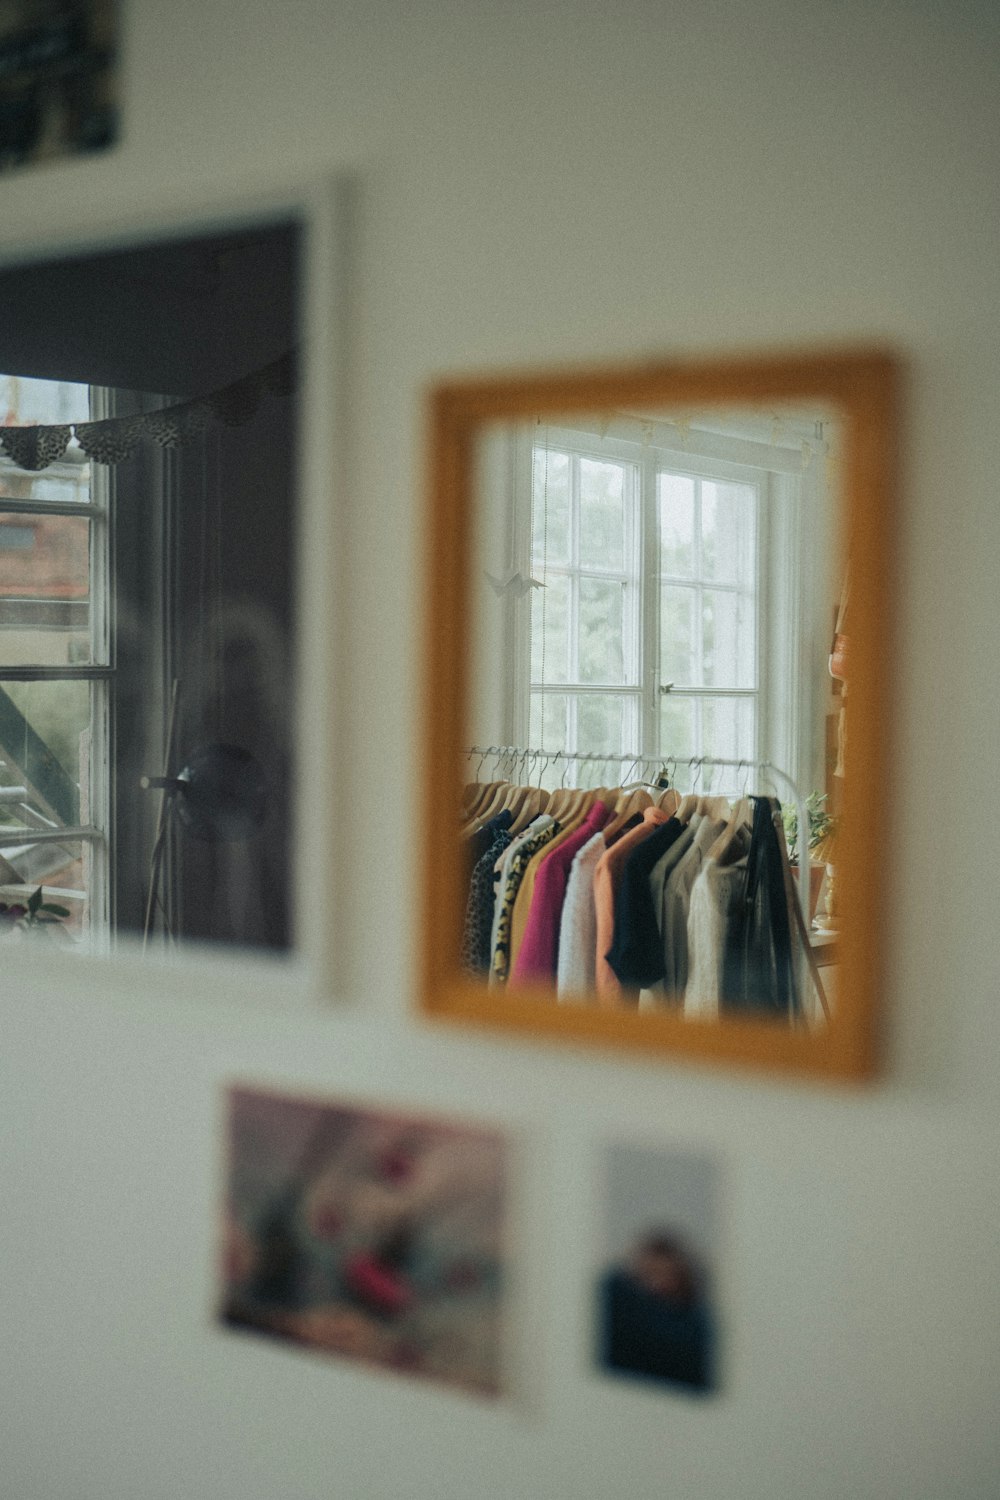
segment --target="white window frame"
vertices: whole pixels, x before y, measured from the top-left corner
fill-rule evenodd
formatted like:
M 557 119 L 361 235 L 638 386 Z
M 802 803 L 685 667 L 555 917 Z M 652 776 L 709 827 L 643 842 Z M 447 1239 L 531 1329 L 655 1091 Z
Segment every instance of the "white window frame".
M 512 499 L 511 566 L 530 578 L 532 566 L 532 453 L 536 447 L 635 464 L 641 489 L 640 514 L 641 643 L 638 683 L 625 685 L 547 684 L 546 692 L 619 694 L 640 699 L 640 727 L 629 750 L 646 757 L 671 756 L 670 747 L 659 745 L 659 588 L 656 474 L 661 469 L 698 478 L 754 484 L 758 493 L 756 607 L 756 686 L 753 690 L 691 689 L 704 697 L 753 696 L 757 699 L 755 759 L 775 763 L 800 785 L 824 786 L 824 748 L 816 722 L 820 690 L 814 685 L 824 666 L 829 630 L 825 603 L 829 590 L 819 558 L 826 554 L 826 521 L 813 506 L 816 472 L 808 473 L 801 442 L 771 443 L 727 433 L 688 428 L 680 442 L 622 437 L 617 423 L 603 433 L 583 422 L 578 426 L 525 426 L 512 435 L 507 449 L 512 475 L 508 488 Z M 531 594 L 507 600 L 507 639 L 514 642 L 503 711 L 504 733 L 512 744 L 528 744 L 531 693 L 540 689 L 530 680 Z M 566 570 L 550 564 L 550 572 Z

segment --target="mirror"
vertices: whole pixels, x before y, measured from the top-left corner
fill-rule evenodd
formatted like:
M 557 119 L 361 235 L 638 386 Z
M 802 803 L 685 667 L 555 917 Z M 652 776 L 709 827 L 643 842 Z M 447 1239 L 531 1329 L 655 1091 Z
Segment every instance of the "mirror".
M 442 386 L 432 400 L 427 859 L 423 1008 L 435 1016 L 696 1055 L 857 1077 L 875 1067 L 881 904 L 877 868 L 886 808 L 886 681 L 895 367 L 888 356 L 866 352 L 720 362 Z
M 0 268 L 0 941 L 51 941 L 73 950 L 108 951 L 122 935 L 141 936 L 148 952 L 192 940 L 282 952 L 293 944 L 291 880 L 295 695 L 299 299 L 302 226 L 288 212 L 180 233 Z

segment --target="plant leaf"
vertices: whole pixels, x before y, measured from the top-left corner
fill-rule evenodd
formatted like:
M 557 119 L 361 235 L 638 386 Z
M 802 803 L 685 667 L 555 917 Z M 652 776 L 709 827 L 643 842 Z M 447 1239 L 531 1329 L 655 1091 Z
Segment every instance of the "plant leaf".
M 40 911 L 53 914 L 58 917 L 63 918 L 70 916 L 70 910 L 62 906 L 52 903 L 42 903 L 40 907 Z
M 31 895 L 28 900 L 27 905 L 28 913 L 33 917 L 38 911 L 42 902 L 42 888 L 40 885 Z

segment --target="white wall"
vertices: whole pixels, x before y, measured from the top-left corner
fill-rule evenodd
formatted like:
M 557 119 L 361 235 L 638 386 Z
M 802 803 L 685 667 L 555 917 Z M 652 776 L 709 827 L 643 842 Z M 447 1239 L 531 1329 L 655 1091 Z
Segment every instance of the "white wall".
M 478 4 L 467 1 L 136 0 L 127 9 L 126 140 L 112 155 L 0 180 L 0 235 L 52 235 L 94 200 L 122 207 L 184 185 L 338 165 L 355 172 L 359 212 L 351 410 L 356 460 L 344 540 L 345 652 L 354 701 L 336 792 L 343 949 L 336 1003 L 324 1015 L 280 1009 L 281 983 L 263 976 L 246 1008 L 136 980 L 51 994 L 42 983 L 2 994 L 0 1202 L 0 1492 L 14 1500 L 258 1500 L 669 1497 L 952 1500 L 1000 1495 L 997 1164 L 1000 1069 L 992 803 L 998 735 L 996 443 L 1000 306 L 996 288 L 998 13 L 986 0 L 800 0 Z M 897 684 L 896 831 L 884 863 L 892 894 L 889 1074 L 866 1092 L 827 1090 L 434 1031 L 411 1016 L 415 940 L 410 912 L 419 848 L 410 784 L 416 715 L 421 390 L 432 376 L 465 368 L 875 335 L 892 340 L 911 361 Z M 523 1143 L 521 1292 L 532 1321 L 521 1404 L 492 1407 L 214 1330 L 209 1315 L 221 1080 L 238 1076 L 509 1121 Z M 700 1405 L 611 1384 L 588 1371 L 585 1280 L 595 1211 L 590 1184 L 605 1139 L 713 1147 L 724 1160 L 725 1394 Z

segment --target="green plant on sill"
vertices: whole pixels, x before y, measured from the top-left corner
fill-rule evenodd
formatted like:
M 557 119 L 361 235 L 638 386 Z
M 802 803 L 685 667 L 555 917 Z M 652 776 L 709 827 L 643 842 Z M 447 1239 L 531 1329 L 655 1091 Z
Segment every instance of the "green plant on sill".
M 837 829 L 837 819 L 826 810 L 827 796 L 814 791 L 807 796 L 805 804 L 809 827 L 808 847 L 810 854 L 835 836 Z M 798 857 L 798 810 L 796 804 L 790 803 L 782 807 L 782 818 L 791 861 L 796 861 Z
M 26 903 L 0 903 L 0 931 L 6 929 L 9 934 L 18 933 L 29 935 L 45 926 L 60 926 L 63 920 L 71 915 L 69 910 L 63 906 L 43 900 L 43 887 L 39 886 L 32 892 Z

